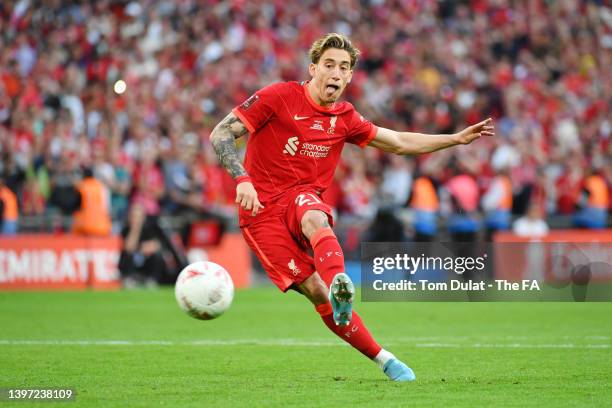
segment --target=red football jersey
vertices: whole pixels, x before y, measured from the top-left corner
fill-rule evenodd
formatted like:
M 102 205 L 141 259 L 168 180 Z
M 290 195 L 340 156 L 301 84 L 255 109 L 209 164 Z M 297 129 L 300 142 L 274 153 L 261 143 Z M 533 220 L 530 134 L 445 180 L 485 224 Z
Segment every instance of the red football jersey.
M 274 84 L 261 89 L 232 111 L 244 124 L 250 133 L 248 140 L 244 165 L 258 193 L 258 197 L 264 206 L 273 202 L 287 192 L 300 188 L 310 188 L 320 193 L 326 190 L 330 185 L 345 142 L 352 143 L 364 148 L 374 137 L 378 128 L 360 115 L 349 102 L 339 102 L 328 108 L 318 105 L 311 97 L 306 87 L 307 83 L 284 82 Z

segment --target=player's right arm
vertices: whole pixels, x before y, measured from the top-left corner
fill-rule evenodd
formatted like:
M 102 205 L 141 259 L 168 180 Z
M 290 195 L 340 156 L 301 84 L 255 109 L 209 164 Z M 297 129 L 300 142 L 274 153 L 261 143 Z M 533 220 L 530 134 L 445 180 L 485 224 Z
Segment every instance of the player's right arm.
M 235 144 L 235 140 L 247 134 L 248 130 L 242 121 L 233 113 L 229 113 L 222 121 L 217 124 L 211 133 L 210 138 L 213 147 L 217 156 L 219 162 L 237 182 L 236 193 L 236 201 L 244 210 L 251 210 L 254 217 L 263 206 L 258 199 L 257 193 L 239 157 Z

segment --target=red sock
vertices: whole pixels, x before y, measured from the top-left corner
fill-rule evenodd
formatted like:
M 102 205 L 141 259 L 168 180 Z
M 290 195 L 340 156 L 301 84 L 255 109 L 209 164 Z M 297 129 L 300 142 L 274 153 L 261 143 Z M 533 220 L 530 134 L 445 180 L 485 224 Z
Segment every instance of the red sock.
M 339 337 L 348 343 L 353 347 L 372 360 L 379 353 L 382 348 L 375 341 L 357 313 L 353 310 L 352 315 L 352 319 L 349 325 L 345 326 L 337 326 L 333 319 L 333 310 L 330 302 L 316 306 L 317 311 L 328 328 L 332 331 Z
M 314 252 L 314 257 L 315 267 L 324 282 L 329 286 L 334 276 L 338 273 L 344 272 L 344 255 L 336 236 L 331 228 L 327 227 L 319 230 L 311 237 L 310 242 Z
M 317 311 L 328 328 L 339 337 L 350 344 L 363 354 L 372 359 L 380 352 L 381 348 L 375 341 L 357 313 L 353 310 L 351 323 L 347 326 L 340 326 L 336 325 L 333 319 L 333 310 L 330 302 L 316 306 Z M 321 277 L 327 286 L 329 286 L 334 276 L 338 273 L 344 272 L 344 257 L 343 252 L 335 235 L 332 229 L 328 227 L 318 231 L 311 237 L 310 242 L 314 252 L 315 267 Z

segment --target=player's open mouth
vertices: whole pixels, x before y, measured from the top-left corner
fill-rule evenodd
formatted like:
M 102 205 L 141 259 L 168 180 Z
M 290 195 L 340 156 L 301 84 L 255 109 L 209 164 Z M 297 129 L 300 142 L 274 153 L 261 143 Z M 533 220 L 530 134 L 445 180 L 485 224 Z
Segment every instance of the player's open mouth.
M 336 92 L 340 87 L 337 85 L 330 84 L 326 86 L 325 90 L 328 95 L 330 95 Z

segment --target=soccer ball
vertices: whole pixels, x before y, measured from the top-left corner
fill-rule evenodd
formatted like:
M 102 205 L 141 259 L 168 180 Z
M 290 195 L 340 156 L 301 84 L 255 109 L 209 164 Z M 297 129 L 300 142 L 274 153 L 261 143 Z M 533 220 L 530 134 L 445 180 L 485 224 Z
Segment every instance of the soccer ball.
M 180 273 L 175 284 L 175 296 L 180 308 L 191 316 L 198 319 L 205 320 L 210 320 L 220 316 L 229 308 L 232 302 L 234 293 L 234 286 L 231 278 L 228 272 L 221 266 L 212 262 L 204 261 L 199 261 L 186 266 Z

